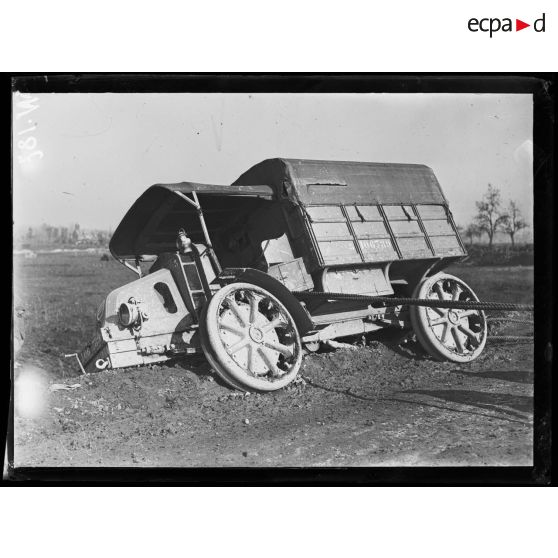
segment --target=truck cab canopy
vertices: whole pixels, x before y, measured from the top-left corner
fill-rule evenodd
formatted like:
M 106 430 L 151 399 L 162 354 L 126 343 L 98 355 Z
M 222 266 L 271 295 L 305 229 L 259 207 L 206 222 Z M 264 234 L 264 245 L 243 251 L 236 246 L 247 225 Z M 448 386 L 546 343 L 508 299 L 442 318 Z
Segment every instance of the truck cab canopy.
M 244 212 L 253 210 L 273 197 L 273 189 L 265 185 L 236 186 L 216 185 L 183 182 L 174 184 L 158 184 L 150 187 L 136 200 L 115 231 L 110 241 L 110 251 L 118 259 L 132 258 L 142 255 L 155 255 L 176 249 L 177 231 L 183 227 L 194 242 L 205 242 L 196 208 L 183 199 L 179 194 L 190 196 L 194 191 L 198 197 L 210 234 L 215 233 L 225 223 Z

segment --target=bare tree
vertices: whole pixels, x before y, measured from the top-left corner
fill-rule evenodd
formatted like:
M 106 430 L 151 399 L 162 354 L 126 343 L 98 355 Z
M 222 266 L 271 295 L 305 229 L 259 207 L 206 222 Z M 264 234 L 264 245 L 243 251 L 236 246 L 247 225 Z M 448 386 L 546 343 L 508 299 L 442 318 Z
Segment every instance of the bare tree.
M 523 218 L 521 214 L 520 210 L 517 204 L 511 199 L 508 205 L 508 210 L 504 220 L 503 229 L 510 237 L 511 241 L 512 247 L 515 246 L 515 234 L 519 231 L 528 227 L 526 222 Z
M 492 248 L 494 236 L 497 230 L 501 229 L 508 216 L 500 212 L 501 204 L 501 200 L 500 191 L 488 183 L 488 188 L 482 200 L 476 203 L 478 213 L 475 219 L 475 223 L 481 231 L 487 233 L 489 241 L 489 247 Z

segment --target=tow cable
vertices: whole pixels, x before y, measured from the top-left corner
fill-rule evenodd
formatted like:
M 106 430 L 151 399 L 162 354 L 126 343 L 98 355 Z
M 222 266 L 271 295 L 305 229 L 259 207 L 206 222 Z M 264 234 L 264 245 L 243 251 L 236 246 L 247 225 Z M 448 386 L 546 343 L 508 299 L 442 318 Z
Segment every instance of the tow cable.
M 329 300 L 363 301 L 380 307 L 406 305 L 421 306 L 433 308 L 489 310 L 496 311 L 511 311 L 534 312 L 534 305 L 479 301 L 443 301 L 439 300 L 395 297 L 373 296 L 354 294 L 312 291 L 291 291 L 297 298 L 304 299 L 319 298 Z M 493 335 L 487 337 L 494 341 L 533 341 L 534 336 Z M 533 325 L 533 321 L 502 317 L 487 318 L 487 321 L 505 321 Z

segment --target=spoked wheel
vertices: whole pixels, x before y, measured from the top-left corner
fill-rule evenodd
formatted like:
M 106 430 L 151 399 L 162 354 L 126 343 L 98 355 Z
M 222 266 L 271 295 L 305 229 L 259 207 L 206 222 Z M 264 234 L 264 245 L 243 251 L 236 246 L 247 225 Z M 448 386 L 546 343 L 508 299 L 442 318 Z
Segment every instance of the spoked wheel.
M 483 351 L 487 336 L 487 326 L 485 313 L 481 310 L 473 309 L 461 309 L 433 308 L 418 306 L 410 306 L 409 312 L 412 326 L 419 342 L 428 353 L 437 360 L 447 360 L 455 362 L 468 362 L 477 358 Z M 464 282 L 458 278 L 448 274 L 438 274 L 426 279 L 416 287 L 413 298 L 429 299 L 444 301 L 478 301 L 477 297 L 471 288 Z
M 300 368 L 302 359 L 302 349 L 301 340 L 293 318 L 280 301 L 266 290 L 248 283 L 233 283 L 222 288 L 211 298 L 200 320 L 201 344 L 207 359 L 224 381 L 240 390 L 271 391 L 283 388 L 295 378 Z

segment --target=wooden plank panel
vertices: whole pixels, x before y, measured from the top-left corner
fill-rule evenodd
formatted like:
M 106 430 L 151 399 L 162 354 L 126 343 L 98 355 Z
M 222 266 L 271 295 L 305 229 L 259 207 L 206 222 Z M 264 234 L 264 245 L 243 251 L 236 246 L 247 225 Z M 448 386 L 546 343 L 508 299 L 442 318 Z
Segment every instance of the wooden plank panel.
M 337 206 L 310 206 L 305 209 L 313 222 L 345 222 L 346 220 L 342 212 L 341 207 Z
M 417 236 L 424 237 L 424 236 L 417 221 L 390 221 L 391 227 L 394 234 L 397 238 L 404 236 Z
M 386 205 L 379 209 L 377 205 L 345 205 L 344 210 L 350 222 L 346 220 L 342 208 L 338 206 L 312 206 L 307 208 L 311 221 L 311 225 L 325 265 L 337 265 L 362 262 L 351 231 L 353 230 L 365 261 L 370 262 L 399 260 L 398 252 L 393 244 L 396 240 L 402 259 L 431 258 L 433 249 L 437 256 L 463 255 L 461 247 L 450 222 L 448 222 L 444 205 L 416 205 L 418 215 L 422 217 L 422 228 L 412 206 Z M 383 222 L 381 208 L 390 222 Z M 390 227 L 395 239 L 390 237 Z M 431 238 L 432 249 L 428 242 Z
M 367 261 L 386 261 L 399 259 L 397 254 L 390 239 L 359 239 L 359 244 L 364 256 Z
M 412 206 L 404 206 L 404 208 L 400 205 L 383 205 L 383 208 L 386 215 L 390 222 L 395 221 L 401 220 L 406 221 L 411 221 L 416 219 Z
M 346 208 L 348 214 L 351 221 L 356 222 L 362 222 L 360 215 L 367 221 L 383 221 L 382 216 L 377 206 L 367 206 L 361 205 L 357 206 L 358 208 L 358 212 L 354 205 L 347 205 Z
M 313 286 L 312 278 L 307 272 L 304 264 L 302 258 L 297 258 L 291 261 L 272 266 L 268 269 L 267 273 L 278 280 L 291 290 L 302 290 L 302 291 L 311 289 Z
M 393 294 L 393 290 L 390 284 L 387 280 L 381 268 L 356 268 L 352 269 L 341 269 L 343 270 L 331 269 L 324 275 L 324 290 L 328 292 L 336 292 L 356 294 L 382 295 Z
M 318 243 L 322 254 L 323 259 L 326 265 L 361 262 L 361 260 L 359 255 L 352 240 L 350 241 L 330 241 L 332 242 L 322 241 Z
M 403 258 L 417 258 L 432 257 L 432 253 L 427 244 L 424 236 L 420 237 L 398 238 L 397 241 L 402 254 Z
M 463 255 L 464 253 L 455 235 L 450 236 L 431 236 L 430 239 L 437 256 L 438 255 L 440 256 L 449 255 Z
M 286 234 L 284 234 L 280 237 L 275 239 L 266 240 L 261 243 L 265 258 L 269 265 L 295 260 L 289 240 Z
M 441 220 L 423 220 L 423 224 L 426 231 L 429 236 L 441 236 L 450 235 L 455 236 L 454 230 L 451 225 L 446 219 Z
M 353 222 L 352 224 L 355 231 L 356 236 L 360 239 L 367 238 L 385 238 L 389 239 L 389 233 L 384 223 L 385 222 L 377 222 L 369 221 L 367 222 Z
M 447 219 L 446 211 L 444 205 L 416 205 L 417 209 L 420 215 L 423 220 L 440 219 Z
M 315 234 L 318 240 L 327 239 L 343 239 L 352 240 L 352 236 L 346 222 L 313 223 L 312 226 Z

